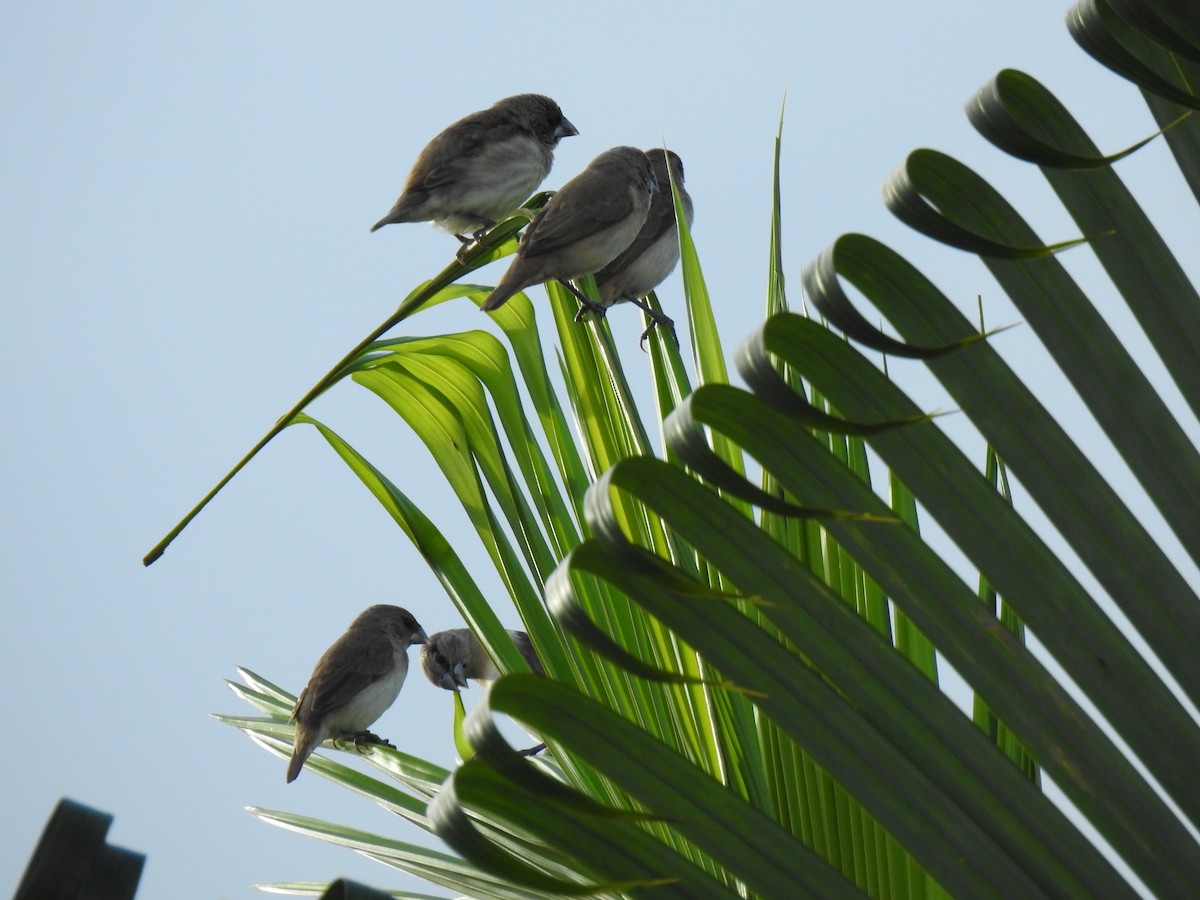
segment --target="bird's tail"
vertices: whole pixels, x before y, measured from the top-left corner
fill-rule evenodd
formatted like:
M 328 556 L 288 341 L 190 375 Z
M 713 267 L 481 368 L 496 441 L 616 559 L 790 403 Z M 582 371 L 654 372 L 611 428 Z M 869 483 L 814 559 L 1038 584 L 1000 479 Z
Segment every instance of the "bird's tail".
M 297 778 L 305 762 L 322 740 L 322 736 L 319 732 L 311 735 L 306 728 L 298 724 L 296 730 L 296 734 L 293 752 L 289 761 L 286 776 L 286 783 L 291 783 Z
M 481 311 L 491 311 L 497 309 L 510 299 L 512 295 L 523 288 L 516 283 L 507 283 L 507 278 L 502 278 L 499 284 L 497 284 L 493 291 L 483 302 L 480 306 Z
M 479 308 L 483 311 L 491 311 L 496 309 L 503 305 L 510 297 L 512 292 L 503 293 L 498 290 L 496 290 L 483 301 Z
M 302 768 L 306 758 L 307 754 L 301 754 L 298 745 L 294 750 L 289 763 L 286 775 L 286 783 L 292 783 L 297 777 Z
M 412 202 L 402 202 L 406 199 L 402 196 L 388 213 L 370 228 L 371 233 L 389 224 L 395 224 L 406 223 L 415 221 Z

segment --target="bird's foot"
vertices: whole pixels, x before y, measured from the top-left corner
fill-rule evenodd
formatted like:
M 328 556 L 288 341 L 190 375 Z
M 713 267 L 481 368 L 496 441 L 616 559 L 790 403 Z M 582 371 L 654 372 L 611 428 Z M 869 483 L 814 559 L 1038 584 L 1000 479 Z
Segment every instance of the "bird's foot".
M 569 281 L 560 279 L 559 282 L 575 296 L 581 305 L 573 320 L 577 322 L 582 322 L 586 313 L 591 312 L 597 318 L 603 318 L 608 310 L 605 306 L 585 294 Z
M 680 346 L 673 320 L 664 314 L 650 307 L 643 298 L 636 298 L 631 301 L 640 308 L 651 319 L 650 323 L 640 336 L 639 347 L 644 350 L 647 338 L 656 326 L 660 326 L 669 331 L 671 338 L 678 350 Z
M 455 237 L 462 243 L 456 254 L 456 259 L 460 264 L 465 264 L 470 253 L 480 246 L 480 240 L 476 237 L 467 237 L 463 235 L 456 234 Z
M 594 303 L 582 304 L 573 319 L 577 322 L 583 322 L 588 313 L 592 313 L 594 318 L 598 319 L 606 316 L 607 308 L 593 302 Z
M 465 263 L 467 255 L 485 245 L 484 239 L 488 231 L 496 225 L 494 221 L 481 217 L 476 217 L 484 224 L 473 232 L 470 237 L 462 234 L 454 234 L 461 244 L 455 258 L 461 263 Z
M 363 745 L 374 745 L 386 747 L 392 749 L 396 749 L 395 745 L 386 739 L 382 738 L 367 729 L 359 732 L 352 732 L 347 735 L 353 742 L 356 749 L 360 751 Z
M 547 745 L 545 743 L 542 743 L 530 748 L 518 751 L 520 756 L 533 756 L 547 749 Z
M 488 231 L 497 226 L 495 222 L 483 216 L 475 216 L 476 220 L 482 223 L 480 227 L 475 229 L 469 237 L 465 234 L 456 234 L 455 236 L 462 245 L 455 254 L 455 258 L 461 263 L 467 263 L 467 254 L 477 250 L 484 245 L 484 239 Z

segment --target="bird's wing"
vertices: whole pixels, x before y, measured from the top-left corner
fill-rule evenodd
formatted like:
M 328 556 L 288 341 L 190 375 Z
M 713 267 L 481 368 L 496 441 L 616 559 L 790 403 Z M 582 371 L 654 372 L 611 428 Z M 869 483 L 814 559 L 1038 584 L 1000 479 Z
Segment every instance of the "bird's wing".
M 673 204 L 669 192 L 666 203 L 652 202 L 646 221 L 632 243 L 601 270 L 594 275 L 599 285 L 614 273 L 621 272 L 653 245 L 675 224 Z
M 618 189 L 611 191 L 588 191 L 586 185 L 581 185 L 582 191 L 562 192 L 551 203 L 531 224 L 521 242 L 521 255 L 527 258 L 550 253 L 591 236 L 626 218 L 632 213 L 634 206 L 629 184 L 623 179 Z
M 509 630 L 509 634 L 512 638 L 516 647 L 534 674 L 545 675 L 544 668 L 533 646 L 528 634 L 522 631 Z
M 330 648 L 325 657 L 335 657 L 332 665 L 324 665 L 326 658 L 319 663 L 317 669 L 325 673 L 320 678 L 310 682 L 299 699 L 294 717 L 298 713 L 304 714 L 306 718 L 322 718 L 331 711 L 341 707 L 351 700 L 366 686 L 383 678 L 393 671 L 395 664 L 393 649 L 388 641 L 376 641 L 362 653 L 357 647 L 351 655 L 347 655 L 339 643 Z M 307 709 L 300 708 L 307 703 Z
M 428 190 L 457 181 L 472 162 L 474 158 L 484 150 L 488 144 L 505 141 L 519 134 L 520 130 L 516 123 L 496 114 L 496 110 L 488 109 L 468 117 L 436 136 L 423 151 L 413 170 L 423 172 L 419 184 L 420 188 Z M 441 160 L 435 165 L 421 165 L 424 160 Z

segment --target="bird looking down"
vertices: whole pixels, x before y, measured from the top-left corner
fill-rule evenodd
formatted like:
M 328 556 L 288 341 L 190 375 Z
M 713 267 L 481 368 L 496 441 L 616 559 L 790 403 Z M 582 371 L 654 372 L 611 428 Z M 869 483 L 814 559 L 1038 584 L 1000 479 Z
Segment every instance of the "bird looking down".
M 420 656 L 423 671 L 430 682 L 441 688 L 454 691 L 468 687 L 468 678 L 485 684 L 499 677 L 500 672 L 473 632 L 466 628 L 439 631 L 431 636 L 422 648 Z M 507 630 L 509 635 L 534 674 L 544 675 L 544 669 L 527 634 L 517 630 Z
M 428 680 L 436 686 L 455 692 L 468 687 L 468 678 L 486 685 L 500 676 L 500 672 L 474 633 L 466 628 L 440 630 L 430 637 L 421 651 L 421 666 Z M 527 633 L 509 629 L 507 633 L 533 673 L 540 676 L 545 676 L 544 668 L 534 649 Z M 546 744 L 541 743 L 520 751 L 521 755 L 532 756 L 546 749 Z

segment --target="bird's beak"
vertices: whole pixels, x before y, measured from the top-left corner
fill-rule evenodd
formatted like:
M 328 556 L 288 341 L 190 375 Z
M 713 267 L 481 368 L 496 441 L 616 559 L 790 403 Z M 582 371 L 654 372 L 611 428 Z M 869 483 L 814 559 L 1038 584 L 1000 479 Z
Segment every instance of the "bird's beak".
M 465 689 L 469 687 L 468 682 L 463 672 L 464 666 L 462 662 L 454 664 L 453 671 L 453 678 L 456 684 Z
M 428 636 L 422 627 L 418 626 L 416 630 L 413 633 L 409 643 L 424 644 L 428 643 Z
M 575 126 L 568 120 L 564 117 L 559 125 L 555 129 L 554 134 L 556 138 L 560 139 L 567 136 L 575 136 L 580 133 Z
M 448 671 L 439 677 L 438 686 L 446 690 L 457 691 L 458 687 L 452 675 Z

